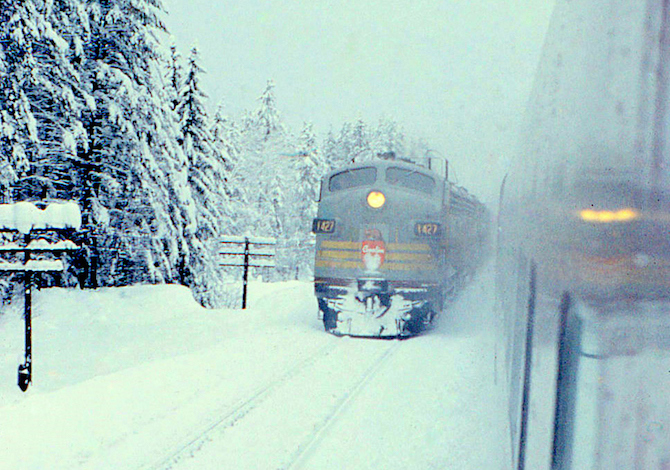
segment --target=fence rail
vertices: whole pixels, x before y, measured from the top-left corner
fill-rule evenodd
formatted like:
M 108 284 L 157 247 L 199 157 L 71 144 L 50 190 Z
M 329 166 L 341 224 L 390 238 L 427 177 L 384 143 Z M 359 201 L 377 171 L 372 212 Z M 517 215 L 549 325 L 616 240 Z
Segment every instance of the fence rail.
M 248 272 L 250 267 L 273 268 L 275 267 L 274 259 L 275 255 L 276 239 L 267 237 L 247 236 L 225 236 L 220 239 L 221 247 L 218 253 L 221 257 L 219 265 L 221 266 L 244 267 L 243 280 L 242 309 L 246 309 L 247 299 Z

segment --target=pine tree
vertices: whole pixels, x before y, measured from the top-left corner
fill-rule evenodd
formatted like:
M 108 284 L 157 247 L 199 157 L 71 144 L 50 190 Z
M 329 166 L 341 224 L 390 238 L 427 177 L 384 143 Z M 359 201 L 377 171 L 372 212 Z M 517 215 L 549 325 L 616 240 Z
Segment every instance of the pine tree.
M 407 157 L 405 142 L 405 136 L 403 130 L 397 122 L 389 119 L 381 119 L 373 135 L 371 146 L 373 155 L 391 153 L 399 157 Z
M 227 173 L 231 173 L 237 166 L 242 150 L 242 133 L 236 122 L 224 113 L 223 104 L 218 104 L 211 126 L 210 131 L 215 144 L 223 158 L 224 167 Z M 228 186 L 229 194 L 232 194 L 232 189 Z
M 173 43 L 170 47 L 170 53 L 166 80 L 169 85 L 167 93 L 172 104 L 172 108 L 176 109 L 179 102 L 179 93 L 182 88 L 183 76 L 183 72 L 181 62 L 181 56 L 177 50 L 177 46 Z
M 240 177 L 240 167 L 239 163 L 243 150 L 242 144 L 243 140 L 242 133 L 235 121 L 223 113 L 223 106 L 219 103 L 210 130 L 213 140 L 214 147 L 222 162 L 226 183 L 223 187 L 226 196 L 228 220 L 222 230 L 231 234 L 237 234 L 241 233 L 240 216 L 246 204 L 245 193 Z
M 322 145 L 325 163 L 328 171 L 338 168 L 346 163 L 346 159 L 342 151 L 339 139 L 335 137 L 331 127 Z
M 20 89 L 19 80 L 25 73 L 25 62 L 31 63 L 30 57 L 26 61 L 27 47 L 23 30 L 23 22 L 19 5 L 11 0 L 0 0 L 0 189 L 3 202 L 12 202 L 11 187 L 21 174 L 25 173 L 29 168 L 29 164 L 26 154 L 26 148 L 36 141 L 36 131 L 30 123 L 34 120 L 25 96 Z
M 314 252 L 313 237 L 311 233 L 311 227 L 312 221 L 316 214 L 318 194 L 320 187 L 320 179 L 326 171 L 326 164 L 322 155 L 318 148 L 316 136 L 311 123 L 305 123 L 298 139 L 296 158 L 294 158 L 295 183 L 290 189 L 290 203 L 288 207 L 284 235 L 291 253 L 290 259 L 289 272 L 295 272 L 296 276 L 311 276 Z
M 274 90 L 275 86 L 273 80 L 268 80 L 267 85 L 265 89 L 259 98 L 260 105 L 255 114 L 253 120 L 253 124 L 262 139 L 267 142 L 282 136 L 286 134 L 286 129 L 282 122 L 278 112 Z
M 86 189 L 84 212 L 85 221 L 92 232 L 90 243 L 99 249 L 101 262 L 101 282 L 107 284 L 138 282 L 178 282 L 191 287 L 200 302 L 211 305 L 206 282 L 210 278 L 194 275 L 213 265 L 212 256 L 197 236 L 197 209 L 188 184 L 189 163 L 178 143 L 179 131 L 177 117 L 161 74 L 166 68 L 166 60 L 160 53 L 158 35 L 165 31 L 159 16 L 162 8 L 158 0 L 121 0 L 111 3 L 105 0 L 89 0 L 86 5 L 83 47 L 85 57 L 80 66 L 95 104 L 83 117 L 89 144 L 79 149 L 79 158 Z
M 202 71 L 198 63 L 198 51 L 194 46 L 189 59 L 185 83 L 179 94 L 179 102 L 176 109 L 180 119 L 182 146 L 188 162 L 188 180 L 198 208 L 198 233 L 200 238 L 204 240 L 218 236 L 227 216 L 225 212 L 227 195 L 225 190 L 227 183 L 225 167 L 225 157 L 216 146 L 214 138 L 210 133 L 209 119 L 204 104 L 205 94 L 200 90 L 199 76 Z
M 76 154 L 77 142 L 83 141 L 85 132 L 78 117 L 87 97 L 71 60 L 75 53 L 72 28 L 71 24 L 76 24 L 77 14 L 75 1 L 63 0 L 55 4 L 39 0 L 29 0 L 21 2 L 3 1 L 0 9 L 2 17 L 0 29 L 0 53 L 3 71 L 0 79 L 2 134 L 2 152 L 13 170 L 3 174 L 5 199 L 22 200 L 53 198 L 65 199 L 76 198 L 79 185 L 76 175 L 69 171 Z M 12 185 L 11 197 L 7 193 L 7 183 Z
M 245 199 L 249 202 L 249 215 L 253 220 L 250 228 L 258 235 L 277 237 L 283 229 L 279 212 L 284 203 L 283 197 L 288 181 L 285 174 L 289 168 L 280 156 L 289 148 L 287 131 L 282 122 L 277 108 L 273 82 L 270 80 L 258 100 L 260 104 L 255 112 L 246 116 L 243 135 L 244 145 L 244 156 L 240 161 L 240 178 L 246 189 Z
M 154 206 L 165 194 L 160 186 L 167 168 L 156 160 L 151 150 L 156 138 L 170 141 L 154 130 L 162 105 L 150 107 L 147 99 L 155 87 L 149 63 L 156 61 L 158 56 L 150 28 L 161 28 L 155 9 L 141 1 L 134 10 L 128 2 L 108 2 L 94 0 L 86 3 L 82 25 L 83 58 L 79 64 L 81 74 L 89 88 L 93 103 L 81 116 L 87 133 L 87 143 L 78 148 L 77 168 L 83 183 L 83 219 L 89 233 L 84 242 L 91 247 L 95 272 L 99 274 L 97 282 L 103 284 L 164 281 L 174 278 L 173 267 L 176 263 L 174 243 L 166 239 L 164 243 L 156 240 L 165 237 L 170 218 L 165 208 Z M 99 259 L 101 270 L 96 265 Z
M 217 249 L 216 243 L 221 234 L 229 232 L 231 215 L 227 186 L 226 156 L 210 132 L 211 127 L 204 103 L 205 95 L 200 88 L 200 75 L 203 71 L 198 63 L 198 50 L 194 47 L 189 58 L 185 82 L 179 94 L 179 100 L 176 110 L 180 119 L 182 146 L 188 162 L 188 181 L 197 207 L 197 238 L 213 252 Z M 222 291 L 223 287 L 219 269 L 214 264 L 201 272 L 193 271 L 194 276 L 205 275 L 209 277 L 208 285 L 210 289 L 218 283 L 217 291 Z M 198 279 L 194 284 L 199 285 L 206 282 Z M 213 300 L 207 301 L 212 305 Z
M 358 163 L 371 160 L 374 156 L 370 133 L 368 126 L 361 118 L 354 123 L 345 122 L 342 127 L 337 137 L 334 137 L 331 132 L 324 144 L 325 160 L 331 169 L 353 163 Z
M 297 155 L 302 158 L 297 159 L 298 180 L 300 189 L 302 195 L 309 199 L 314 200 L 318 197 L 318 186 L 321 178 L 327 170 L 326 163 L 322 153 L 318 147 L 317 138 L 314 132 L 313 124 L 309 123 L 304 123 L 303 128 L 297 142 Z
M 373 149 L 371 148 L 370 135 L 367 124 L 362 119 L 358 119 L 354 125 L 350 128 L 350 132 L 345 137 L 348 141 L 349 155 L 351 159 L 351 162 L 358 163 L 371 160 L 374 156 Z

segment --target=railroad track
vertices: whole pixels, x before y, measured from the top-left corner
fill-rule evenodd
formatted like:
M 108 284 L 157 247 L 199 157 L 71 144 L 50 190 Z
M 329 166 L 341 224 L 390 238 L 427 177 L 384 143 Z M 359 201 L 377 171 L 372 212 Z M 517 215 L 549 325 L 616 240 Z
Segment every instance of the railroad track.
M 323 419 L 317 426 L 312 434 L 299 446 L 286 463 L 278 468 L 278 470 L 298 470 L 302 468 L 339 418 L 347 408 L 349 404 L 353 402 L 360 393 L 382 368 L 385 363 L 393 356 L 402 344 L 400 341 L 394 341 L 389 347 L 385 349 L 373 363 L 368 368 L 355 384 L 348 392 L 341 396 L 336 405 Z
M 254 423 L 268 419 L 277 409 L 295 407 L 279 422 L 286 423 L 302 412 L 300 408 L 304 405 L 309 416 L 302 427 L 302 433 L 298 437 L 290 431 L 282 431 L 281 424 L 272 431 L 279 435 L 286 434 L 287 439 L 276 443 L 275 451 L 276 459 L 262 464 L 262 468 L 275 468 L 283 470 L 298 470 L 305 464 L 338 419 L 400 347 L 402 341 L 382 342 L 366 340 L 343 339 L 339 341 L 329 343 L 269 383 L 258 389 L 232 407 L 214 413 L 217 417 L 186 437 L 183 442 L 158 458 L 151 465 L 139 467 L 145 470 L 166 470 L 176 468 L 197 466 L 198 458 L 211 458 L 211 453 L 219 453 L 225 458 L 231 456 L 230 448 L 227 454 L 217 447 L 221 445 L 231 445 L 226 440 L 233 441 L 241 435 L 254 431 Z M 335 378 L 334 390 L 322 385 L 332 378 L 325 372 L 333 368 L 333 364 L 344 365 L 348 360 L 357 363 L 364 359 L 366 364 L 354 368 L 343 384 Z M 296 395 L 296 390 L 305 391 L 312 386 L 317 390 L 313 398 L 303 397 L 301 402 L 292 405 L 286 401 L 286 395 Z M 271 424 L 263 423 L 262 429 L 272 428 Z M 243 449 L 235 448 L 234 452 L 244 453 Z
M 204 444 L 210 440 L 213 433 L 221 431 L 232 426 L 260 404 L 271 395 L 273 391 L 288 382 L 302 371 L 315 363 L 321 358 L 328 355 L 341 346 L 339 342 L 330 342 L 305 359 L 289 369 L 284 373 L 270 382 L 255 390 L 252 394 L 235 404 L 232 408 L 228 407 L 223 411 L 214 414 L 218 416 L 184 439 L 183 443 L 174 448 L 169 452 L 156 460 L 149 466 L 144 465 L 139 468 L 143 470 L 169 470 L 185 456 L 190 457 L 197 453 Z

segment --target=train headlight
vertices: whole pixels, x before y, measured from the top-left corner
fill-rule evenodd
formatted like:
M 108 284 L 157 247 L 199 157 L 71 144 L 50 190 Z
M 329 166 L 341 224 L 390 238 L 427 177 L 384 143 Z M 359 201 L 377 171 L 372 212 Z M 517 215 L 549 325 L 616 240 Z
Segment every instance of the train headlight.
M 385 195 L 381 192 L 377 191 L 373 191 L 368 194 L 367 198 L 367 202 L 369 206 L 375 209 L 381 208 L 385 203 Z
M 639 214 L 636 210 L 628 208 L 615 211 L 587 209 L 580 211 L 579 215 L 582 220 L 586 222 L 601 223 L 629 222 L 638 218 Z

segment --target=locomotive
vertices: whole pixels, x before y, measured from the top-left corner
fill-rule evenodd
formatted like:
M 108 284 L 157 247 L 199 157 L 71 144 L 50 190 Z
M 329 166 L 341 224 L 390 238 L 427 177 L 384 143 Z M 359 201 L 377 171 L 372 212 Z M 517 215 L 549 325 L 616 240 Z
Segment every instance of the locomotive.
M 325 330 L 336 335 L 384 337 L 400 337 L 414 335 L 426 329 L 443 309 L 446 301 L 475 270 L 484 259 L 489 225 L 489 214 L 484 205 L 462 188 L 448 181 L 447 177 L 412 162 L 387 155 L 372 161 L 346 166 L 330 172 L 322 180 L 318 213 L 312 224 L 316 239 L 314 282 L 319 311 Z

